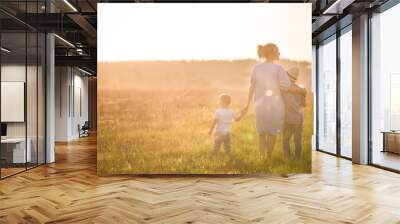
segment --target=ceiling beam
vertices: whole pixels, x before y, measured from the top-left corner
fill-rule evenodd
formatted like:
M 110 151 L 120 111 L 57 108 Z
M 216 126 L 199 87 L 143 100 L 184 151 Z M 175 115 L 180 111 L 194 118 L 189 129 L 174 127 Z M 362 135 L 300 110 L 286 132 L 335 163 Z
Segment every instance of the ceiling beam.
M 87 19 L 83 16 L 80 14 L 68 14 L 68 17 L 72 20 L 79 26 L 81 27 L 84 32 L 89 38 L 86 38 L 86 42 L 92 47 L 97 46 L 97 29 L 91 25 Z
M 86 56 L 55 56 L 55 65 L 58 66 L 75 66 L 86 67 L 90 68 L 94 71 L 96 71 L 97 62 L 96 57 Z
M 67 16 L 83 29 L 89 36 L 90 37 L 95 39 L 97 35 L 97 30 L 88 22 L 86 18 L 79 14 L 75 14 L 75 13 L 73 14 L 67 14 Z
M 345 9 L 354 2 L 356 1 L 354 0 L 336 0 L 326 8 L 323 12 L 323 14 L 342 14 L 344 10 Z

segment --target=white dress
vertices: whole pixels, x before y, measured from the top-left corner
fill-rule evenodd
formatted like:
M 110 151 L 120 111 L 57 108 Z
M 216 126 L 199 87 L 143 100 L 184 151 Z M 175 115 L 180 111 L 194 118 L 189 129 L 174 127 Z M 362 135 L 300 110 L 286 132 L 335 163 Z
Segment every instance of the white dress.
M 256 126 L 258 134 L 279 134 L 283 129 L 285 113 L 284 101 L 280 89 L 281 86 L 286 87 L 290 87 L 290 82 L 287 74 L 281 65 L 264 62 L 254 66 L 251 77 L 251 82 L 255 89 L 254 106 L 256 117 Z

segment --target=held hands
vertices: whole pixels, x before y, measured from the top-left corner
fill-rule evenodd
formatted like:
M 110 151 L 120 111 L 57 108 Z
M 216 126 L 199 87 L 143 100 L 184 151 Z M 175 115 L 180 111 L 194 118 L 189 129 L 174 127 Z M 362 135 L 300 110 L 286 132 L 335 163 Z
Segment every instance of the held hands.
M 248 109 L 248 106 L 246 106 L 241 110 L 240 115 L 243 116 L 247 113 Z
M 248 108 L 248 106 L 247 106 L 241 110 L 239 115 L 233 120 L 238 121 L 239 121 L 244 117 L 247 112 Z

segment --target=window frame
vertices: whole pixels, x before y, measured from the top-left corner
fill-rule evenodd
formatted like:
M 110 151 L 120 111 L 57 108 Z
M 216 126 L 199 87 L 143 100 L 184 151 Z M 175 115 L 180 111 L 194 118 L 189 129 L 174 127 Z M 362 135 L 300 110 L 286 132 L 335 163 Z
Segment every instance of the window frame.
M 348 32 L 352 32 L 352 23 L 349 24 L 337 31 L 333 34 L 324 39 L 317 44 L 316 45 L 316 64 L 315 66 L 316 70 L 315 74 L 316 88 L 316 123 L 316 151 L 322 152 L 331 155 L 349 160 L 352 160 L 352 158 L 342 155 L 341 151 L 341 120 L 340 115 L 341 111 L 340 105 L 341 101 L 340 92 L 341 79 L 340 48 L 340 37 Z M 332 41 L 336 41 L 336 62 L 335 60 L 336 68 L 336 149 L 335 153 L 330 152 L 321 148 L 319 142 L 319 110 L 321 109 L 319 103 L 319 86 L 320 82 L 319 77 L 319 67 L 320 69 L 319 60 L 319 49 L 321 44 L 326 44 Z

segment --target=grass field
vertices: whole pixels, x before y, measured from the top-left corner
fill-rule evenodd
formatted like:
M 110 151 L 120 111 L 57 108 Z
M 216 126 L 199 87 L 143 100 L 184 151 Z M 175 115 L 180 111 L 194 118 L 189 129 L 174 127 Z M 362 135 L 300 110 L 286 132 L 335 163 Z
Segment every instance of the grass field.
M 261 158 L 258 151 L 258 142 L 255 127 L 254 113 L 250 112 L 240 121 L 233 124 L 232 139 L 233 157 L 229 157 L 222 151 L 216 155 L 212 154 L 213 137 L 208 136 L 208 132 L 212 119 L 212 115 L 217 105 L 217 96 L 222 92 L 229 92 L 232 96 L 232 109 L 238 112 L 245 103 L 247 83 L 239 84 L 234 87 L 217 88 L 205 86 L 201 88 L 195 85 L 168 89 L 169 84 L 162 79 L 152 87 L 148 86 L 144 88 L 133 79 L 131 88 L 115 88 L 108 86 L 106 80 L 102 79 L 100 74 L 99 97 L 98 138 L 97 170 L 99 175 L 120 174 L 242 174 L 265 173 L 307 173 L 311 172 L 312 107 L 311 96 L 306 111 L 304 130 L 304 140 L 302 158 L 296 161 L 284 159 L 280 138 L 278 139 L 271 162 Z M 110 88 L 101 88 L 102 84 Z

